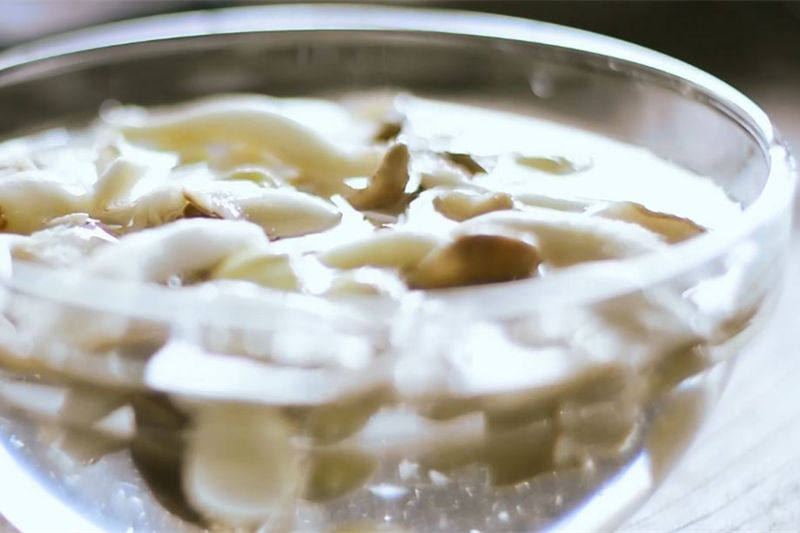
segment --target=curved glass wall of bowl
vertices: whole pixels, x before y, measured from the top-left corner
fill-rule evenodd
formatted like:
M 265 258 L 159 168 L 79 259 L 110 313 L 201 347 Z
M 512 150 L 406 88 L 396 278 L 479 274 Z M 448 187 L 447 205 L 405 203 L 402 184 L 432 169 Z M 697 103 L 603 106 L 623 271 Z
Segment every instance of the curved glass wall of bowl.
M 251 92 L 279 95 L 333 95 L 355 90 L 400 88 L 424 95 L 467 100 L 567 123 L 639 146 L 713 180 L 745 209 L 735 223 L 649 256 L 583 265 L 534 280 L 413 295 L 399 304 L 378 299 L 331 302 L 308 296 L 267 293 L 223 299 L 154 286 L 83 278 L 23 263 L 6 270 L 3 285 L 4 325 L 1 332 L 4 460 L 19 479 L 20 491 L 0 491 L 0 509 L 23 531 L 37 529 L 45 518 L 59 525 L 85 519 L 104 530 L 190 530 L 207 521 L 182 493 L 180 461 L 205 422 L 215 429 L 213 409 L 197 416 L 192 403 L 223 407 L 233 401 L 261 405 L 262 426 L 291 433 L 279 420 L 301 421 L 292 439 L 302 441 L 314 470 L 302 491 L 291 473 L 278 484 L 289 512 L 276 514 L 269 525 L 312 530 L 357 524 L 392 524 L 413 529 L 604 530 L 644 497 L 669 470 L 724 381 L 727 364 L 768 315 L 783 263 L 793 182 L 786 152 L 763 113 L 748 99 L 715 78 L 669 57 L 612 39 L 552 25 L 479 14 L 364 7 L 292 5 L 190 13 L 115 24 L 27 45 L 0 54 L 0 108 L 3 138 L 51 124 L 81 124 L 109 100 L 145 105 L 177 102 L 216 93 Z M 457 354 L 467 343 L 477 353 L 495 349 L 472 332 L 503 326 L 523 333 L 546 321 L 562 328 L 571 348 L 578 344 L 576 317 L 601 317 L 608 331 L 623 330 L 637 339 L 600 370 L 576 374 L 569 390 L 540 387 L 498 390 L 436 402 L 413 398 L 413 385 L 434 372 L 419 363 L 431 354 Z M 410 399 L 399 403 L 369 381 L 380 369 L 327 368 L 322 374 L 265 372 L 249 360 L 231 357 L 223 366 L 205 365 L 207 352 L 235 337 L 242 346 L 283 342 L 292 347 L 310 333 L 333 348 L 350 349 L 356 337 L 394 358 L 412 354 L 396 381 Z M 602 412 L 610 406 L 623 407 L 628 416 L 605 441 L 581 432 L 593 417 L 607 424 Z M 665 300 L 686 310 L 694 337 L 680 336 L 657 310 Z M 657 338 L 665 355 L 648 366 L 631 365 L 636 350 L 650 349 Z M 74 331 L 103 331 L 114 349 L 100 350 Z M 216 388 L 214 376 L 228 372 L 256 377 Z M 126 346 L 115 331 L 147 332 Z M 92 405 L 93 416 L 79 417 L 71 405 Z M 142 345 L 156 346 L 157 358 L 139 352 Z M 457 379 L 453 369 L 444 370 L 446 384 Z M 84 438 L 87 426 L 102 439 Z

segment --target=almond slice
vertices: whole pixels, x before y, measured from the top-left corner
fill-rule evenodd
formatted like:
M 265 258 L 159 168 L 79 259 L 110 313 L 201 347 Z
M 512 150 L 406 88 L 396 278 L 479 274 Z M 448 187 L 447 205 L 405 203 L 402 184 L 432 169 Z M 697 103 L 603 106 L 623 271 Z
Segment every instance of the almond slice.
M 94 187 L 94 203 L 96 208 L 102 210 L 117 202 L 126 198 L 134 187 L 148 170 L 142 165 L 125 158 L 118 158 L 111 162 L 98 179 Z
M 345 494 L 364 485 L 377 467 L 377 461 L 368 454 L 353 450 L 334 450 L 322 450 L 314 454 L 311 465 L 309 479 L 305 494 L 306 499 L 313 502 L 323 502 Z
M 367 187 L 354 192 L 347 198 L 351 205 L 360 210 L 369 210 L 390 207 L 400 202 L 405 195 L 405 188 L 409 179 L 408 165 L 409 161 L 409 151 L 405 144 L 398 143 L 389 148 L 378 169 L 372 177 Z
M 491 230 L 513 235 L 517 234 L 530 235 L 536 242 L 543 262 L 558 267 L 563 267 L 589 261 L 624 258 L 660 249 L 667 244 L 660 235 L 632 223 L 589 216 L 582 213 L 576 213 L 540 208 L 530 208 L 524 211 L 501 211 L 489 213 L 463 223 L 458 232 L 464 234 Z
M 493 211 L 513 209 L 513 201 L 511 196 L 505 193 L 488 193 L 480 194 L 454 190 L 439 194 L 433 201 L 433 205 L 439 213 L 452 220 L 463 221 Z
M 350 269 L 368 266 L 406 268 L 412 267 L 441 243 L 441 239 L 428 234 L 404 231 L 395 231 L 391 230 L 378 232 L 362 240 L 338 246 L 322 254 L 319 259 L 327 266 L 343 269 Z
M 191 279 L 199 274 L 211 270 L 230 254 L 241 249 L 263 246 L 266 242 L 260 228 L 248 222 L 196 218 L 177 221 L 157 228 L 144 230 L 124 236 L 114 245 L 100 248 L 87 259 L 87 268 L 91 272 L 119 279 L 151 281 L 165 283 L 174 276 Z
M 177 152 L 185 163 L 207 159 L 210 152 L 221 147 L 257 156 L 262 152 L 300 170 L 309 179 L 324 182 L 337 181 L 345 177 L 372 173 L 376 168 L 381 151 L 371 147 L 348 154 L 323 138 L 319 133 L 287 116 L 279 109 L 250 98 L 229 98 L 218 101 L 197 101 L 170 111 L 133 113 L 129 108 L 106 114 L 104 118 L 112 126 L 119 128 L 130 141 L 152 145 L 159 149 Z
M 28 171 L 11 175 L 0 180 L 0 210 L 4 224 L 3 230 L 7 232 L 27 234 L 42 228 L 53 219 L 75 212 L 86 211 L 85 198 L 72 192 L 63 184 L 58 181 L 58 177 L 39 171 Z
M 667 242 L 674 244 L 703 233 L 705 229 L 689 219 L 670 214 L 652 211 L 640 204 L 632 202 L 614 202 L 606 208 L 594 213 L 602 217 L 635 223 L 649 230 L 664 236 Z
M 211 272 L 210 279 L 239 279 L 252 281 L 264 286 L 288 290 L 296 290 L 299 286 L 298 278 L 292 267 L 288 256 L 284 254 L 274 254 L 259 250 L 244 250 L 233 253 L 228 257 Z
M 487 170 L 474 159 L 470 154 L 446 152 L 444 157 L 451 162 L 467 171 L 472 175 L 480 173 L 487 173 Z
M 470 234 L 458 237 L 454 242 L 431 252 L 411 271 L 406 275 L 409 285 L 415 288 L 428 289 L 470 285 L 508 281 L 530 277 L 534 274 L 541 258 L 535 246 L 518 239 L 494 234 Z
M 252 526 L 266 523 L 270 530 L 285 525 L 293 514 L 294 503 L 304 487 L 304 476 L 299 452 L 294 449 L 290 441 L 293 430 L 278 410 L 271 408 L 259 408 L 240 405 L 202 406 L 194 415 L 194 426 L 184 459 L 183 486 L 190 504 L 207 518 L 242 526 Z
M 297 236 L 324 231 L 338 224 L 342 214 L 330 203 L 316 196 L 289 189 L 273 189 L 261 187 L 254 183 L 246 181 L 217 181 L 183 188 L 185 199 L 199 211 L 209 216 L 227 219 L 245 219 L 261 226 L 271 239 Z
M 592 161 L 580 161 L 574 160 L 561 156 L 530 156 L 521 154 L 517 154 L 513 157 L 517 163 L 524 166 L 550 174 L 565 175 L 580 172 L 589 169 L 592 165 Z
M 401 133 L 403 126 L 402 119 L 399 117 L 394 117 L 380 123 L 380 124 L 373 136 L 373 141 L 378 142 L 389 142 L 395 139 Z

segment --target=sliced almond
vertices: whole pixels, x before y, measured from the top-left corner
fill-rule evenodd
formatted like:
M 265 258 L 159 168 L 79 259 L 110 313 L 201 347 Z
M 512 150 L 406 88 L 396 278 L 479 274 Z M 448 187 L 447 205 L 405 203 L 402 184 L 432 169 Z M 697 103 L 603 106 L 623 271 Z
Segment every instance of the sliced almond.
M 355 175 L 367 175 L 375 171 L 381 151 L 371 148 L 352 153 L 346 153 L 330 143 L 316 132 L 289 117 L 278 108 L 251 97 L 200 101 L 191 103 L 168 112 L 134 113 L 123 109 L 105 116 L 106 121 L 118 128 L 132 141 L 152 145 L 159 149 L 177 152 L 185 163 L 204 160 L 215 150 L 222 148 L 248 154 L 252 157 L 258 157 L 259 152 L 264 152 L 267 158 L 275 158 L 298 169 L 310 179 L 328 182 Z
M 100 248 L 87 259 L 87 268 L 91 272 L 118 279 L 145 280 L 165 283 L 173 276 L 191 279 L 204 272 L 208 272 L 232 253 L 247 248 L 257 248 L 264 245 L 266 241 L 260 228 L 247 222 L 197 218 L 182 220 L 156 228 L 144 230 L 124 236 L 114 245 Z
M 405 144 L 398 143 L 392 146 L 385 155 L 378 169 L 372 177 L 367 187 L 356 191 L 348 197 L 348 201 L 357 209 L 364 210 L 379 209 L 394 206 L 402 200 L 405 194 L 405 188 L 409 178 L 408 166 L 409 162 L 409 151 Z
M 513 209 L 513 200 L 507 193 L 491 193 L 479 194 L 460 191 L 449 191 L 439 194 L 433 201 L 434 206 L 439 213 L 452 220 L 463 221 L 489 212 L 509 209 Z
M 125 199 L 139 180 L 142 178 L 146 171 L 146 167 L 135 163 L 128 159 L 124 158 L 117 158 L 111 163 L 99 177 L 94 189 L 94 201 L 96 208 L 101 209 L 107 208 L 114 203 Z
M 592 163 L 589 161 L 579 161 L 560 156 L 533 156 L 517 154 L 514 160 L 519 164 L 537 170 L 551 174 L 564 175 L 583 171 L 591 167 Z
M 76 213 L 52 220 L 45 229 L 37 231 L 17 242 L 12 243 L 11 250 L 14 258 L 37 262 L 55 266 L 64 266 L 73 265 L 79 261 L 87 254 L 97 248 L 118 241 L 102 224 L 83 213 Z
M 282 180 L 265 168 L 254 166 L 240 166 L 226 173 L 223 177 L 228 180 L 244 180 L 272 187 L 276 187 L 282 184 Z
M 530 206 L 579 213 L 584 212 L 592 206 L 594 202 L 577 198 L 561 197 L 551 196 L 535 193 L 526 192 L 513 195 L 515 199 L 522 203 Z
M 330 203 L 316 196 L 289 189 L 272 189 L 261 187 L 248 181 L 218 181 L 183 188 L 185 199 L 199 211 L 210 216 L 227 219 L 242 219 L 250 221 L 261 226 L 270 238 L 290 237 L 323 231 L 336 225 L 341 218 L 341 213 Z
M 451 162 L 462 168 L 471 174 L 486 173 L 486 169 L 475 160 L 474 157 L 469 154 L 446 152 L 445 157 Z
M 70 191 L 54 176 L 38 171 L 19 172 L 0 180 L 0 210 L 4 224 L 4 231 L 25 234 L 38 230 L 55 218 L 75 212 L 86 211 L 85 198 Z
M 240 279 L 252 281 L 264 286 L 289 290 L 294 290 L 298 288 L 299 282 L 287 255 L 283 254 L 273 254 L 258 250 L 245 250 L 235 252 L 228 257 L 211 272 L 210 279 Z
M 402 130 L 403 124 L 401 119 L 397 118 L 392 119 L 381 122 L 372 139 L 377 142 L 388 142 L 394 140 L 399 135 Z
M 540 262 L 539 251 L 532 245 L 519 239 L 493 234 L 472 234 L 459 237 L 452 243 L 433 251 L 420 262 L 415 269 L 409 271 L 406 277 L 411 287 L 424 289 L 451 287 L 508 281 L 526 278 L 532 276 Z
M 334 276 L 329 287 L 323 294 L 329 297 L 390 295 L 399 296 L 407 291 L 407 286 L 396 271 L 391 271 L 384 268 L 361 267 L 353 270 L 343 271 Z
M 119 226 L 129 231 L 155 227 L 171 222 L 184 216 L 187 205 L 182 188 L 179 184 L 171 183 L 165 183 L 154 188 L 136 199 L 123 205 L 113 205 L 93 209 L 91 214 L 105 223 Z
M 670 243 L 677 243 L 702 233 L 706 230 L 689 219 L 669 214 L 652 211 L 637 203 L 631 202 L 615 202 L 606 208 L 595 213 L 602 217 L 635 223 L 663 236 Z
M 364 485 L 377 466 L 377 461 L 368 454 L 353 450 L 327 450 L 315 453 L 312 460 L 308 484 L 305 494 L 305 498 L 314 502 L 323 502 L 345 494 Z
M 436 247 L 441 244 L 441 240 L 431 235 L 420 233 L 404 231 L 390 231 L 377 232 L 362 240 L 338 246 L 322 254 L 319 259 L 327 266 L 344 269 L 351 269 L 366 266 L 409 268 L 414 266 Z
M 575 213 L 539 208 L 531 208 L 524 211 L 501 211 L 489 213 L 463 223 L 459 231 L 465 234 L 489 230 L 504 232 L 528 234 L 535 239 L 543 262 L 558 267 L 562 267 L 590 261 L 630 257 L 662 248 L 667 244 L 659 235 L 632 223 L 587 216 L 581 213 Z
M 240 405 L 200 407 L 194 418 L 194 426 L 184 459 L 183 486 L 190 504 L 207 518 L 241 526 L 267 524 L 272 529 L 283 525 L 293 514 L 294 503 L 305 483 L 300 456 L 291 444 L 292 428 L 277 410 L 270 408 L 257 408 Z
M 380 407 L 390 399 L 388 392 L 381 387 L 350 398 L 345 398 L 335 403 L 331 403 L 314 408 L 310 413 L 307 423 L 310 434 L 316 443 L 325 445 L 336 443 L 354 434 L 363 427 Z

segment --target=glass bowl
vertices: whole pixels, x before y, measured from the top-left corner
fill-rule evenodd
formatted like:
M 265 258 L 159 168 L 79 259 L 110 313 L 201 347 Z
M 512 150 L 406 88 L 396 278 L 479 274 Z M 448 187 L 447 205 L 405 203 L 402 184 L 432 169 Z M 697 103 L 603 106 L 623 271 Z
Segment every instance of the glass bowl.
M 224 527 L 196 507 L 238 506 L 242 528 L 323 531 L 344 529 L 603 531 L 617 523 L 663 479 L 685 447 L 723 383 L 731 362 L 769 314 L 779 286 L 787 248 L 793 179 L 789 156 L 763 111 L 730 86 L 682 62 L 621 41 L 550 24 L 476 13 L 360 6 L 288 5 L 185 13 L 112 24 L 20 46 L 0 54 L 0 137 L 9 137 L 51 125 L 82 124 L 109 100 L 142 105 L 167 104 L 216 93 L 251 92 L 293 97 L 395 87 L 428 96 L 476 100 L 487 106 L 544 117 L 645 148 L 662 158 L 709 178 L 744 208 L 732 223 L 652 255 L 580 265 L 539 279 L 410 295 L 399 302 L 372 298 L 332 300 L 267 291 L 230 295 L 81 277 L 20 262 L 4 263 L 0 336 L 0 468 L 4 473 L 0 509 L 20 530 L 155 531 Z M 307 353 L 313 365 L 282 365 L 275 361 L 282 350 Z M 187 497 L 180 485 L 212 471 L 217 474 Z

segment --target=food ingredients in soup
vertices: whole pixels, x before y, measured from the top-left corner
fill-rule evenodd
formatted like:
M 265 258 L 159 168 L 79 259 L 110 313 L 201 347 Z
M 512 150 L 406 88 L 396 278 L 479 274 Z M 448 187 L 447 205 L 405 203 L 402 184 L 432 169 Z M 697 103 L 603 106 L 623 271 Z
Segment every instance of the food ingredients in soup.
M 677 384 L 711 364 L 703 343 L 737 333 L 729 316 L 709 323 L 697 304 L 713 286 L 630 292 L 608 301 L 499 315 L 471 313 L 465 303 L 505 310 L 489 292 L 486 303 L 467 287 L 529 280 L 593 263 L 651 255 L 728 223 L 741 209 L 711 182 L 634 147 L 530 116 L 400 94 L 359 94 L 333 100 L 226 95 L 163 108 L 114 107 L 85 129 L 52 131 L 0 143 L 0 236 L 12 261 L 35 262 L 87 278 L 104 278 L 138 290 L 195 298 L 213 318 L 196 328 L 194 309 L 175 306 L 166 309 L 186 316 L 147 320 L 82 309 L 54 309 L 23 298 L 10 299 L 0 327 L 16 334 L 1 338 L 0 366 L 37 374 L 53 397 L 96 386 L 101 405 L 136 412 L 125 431 L 110 431 L 92 416 L 86 421 L 111 450 L 127 444 L 147 480 L 170 471 L 173 485 L 151 487 L 201 525 L 292 529 L 296 502 L 322 504 L 364 489 L 373 477 L 396 471 L 408 486 L 444 486 L 463 469 L 482 467 L 491 487 L 515 484 L 547 472 L 584 468 L 630 453 L 640 438 L 647 412 Z M 16 407 L 50 423 L 67 420 L 59 409 L 42 410 L 35 397 L 27 406 L 24 383 L 13 387 Z M 442 312 L 440 296 L 458 299 Z
M 344 280 L 369 277 L 370 293 L 398 295 L 398 290 L 435 289 L 526 279 L 584 262 L 623 258 L 656 251 L 714 228 L 738 209 L 711 183 L 634 148 L 532 117 L 396 94 L 392 96 L 366 94 L 333 101 L 241 95 L 220 96 L 163 108 L 118 107 L 104 110 L 98 121 L 84 130 L 57 130 L 0 144 L 0 211 L 4 231 L 15 236 L 6 240 L 14 257 L 108 276 L 184 286 L 234 278 L 269 288 L 330 295 L 363 294 L 365 285 Z M 100 229 L 104 236 L 92 239 L 73 222 L 75 216 Z

